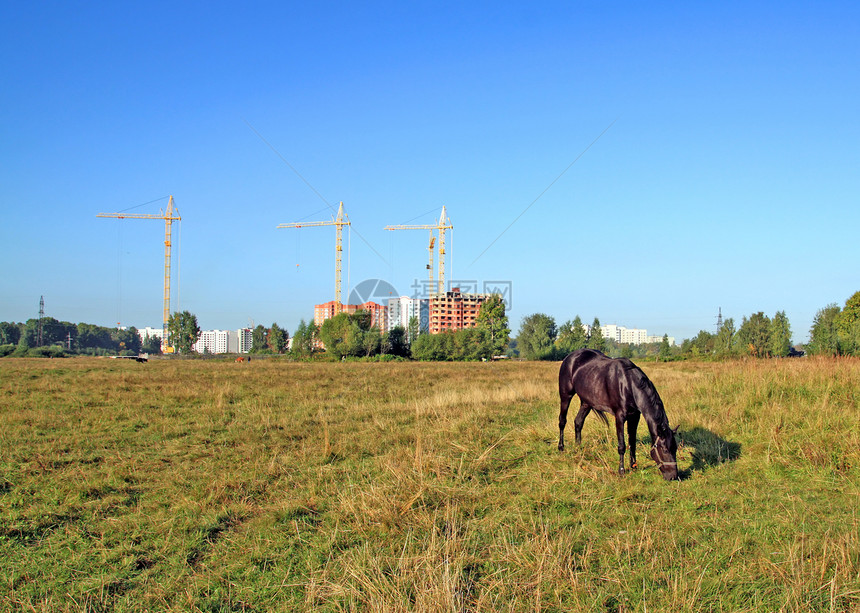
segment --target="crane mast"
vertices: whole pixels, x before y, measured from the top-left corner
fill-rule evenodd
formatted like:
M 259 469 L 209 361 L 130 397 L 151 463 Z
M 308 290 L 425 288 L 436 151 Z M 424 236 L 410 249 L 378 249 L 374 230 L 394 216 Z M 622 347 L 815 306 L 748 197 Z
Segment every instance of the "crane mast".
M 351 224 L 347 215 L 345 214 L 343 202 L 340 201 L 336 218 L 331 221 L 299 222 L 279 224 L 276 228 L 300 228 L 304 227 L 335 226 L 336 230 L 335 261 L 335 314 L 341 313 L 342 309 L 341 291 L 342 273 L 342 230 L 343 226 L 350 226 Z
M 157 219 L 165 221 L 165 237 L 164 241 L 165 251 L 164 276 L 163 318 L 162 352 L 167 353 L 173 353 L 174 349 L 169 340 L 168 323 L 170 312 L 171 274 L 171 238 L 172 222 L 182 220 L 178 210 L 174 205 L 173 196 L 170 194 L 166 211 L 161 211 L 157 214 L 98 213 L 96 217 L 123 219 Z
M 390 230 L 401 230 L 424 229 L 430 230 L 431 241 L 430 242 L 430 280 L 431 294 L 435 285 L 436 292 L 440 294 L 444 292 L 445 280 L 445 230 L 454 228 L 451 221 L 447 216 L 446 207 L 443 205 L 439 221 L 435 224 L 411 225 L 397 225 L 387 226 L 383 229 Z M 439 235 L 438 260 L 438 266 L 439 272 L 438 281 L 434 283 L 433 274 L 433 256 L 432 252 L 434 240 L 433 233 L 434 230 L 438 230 Z

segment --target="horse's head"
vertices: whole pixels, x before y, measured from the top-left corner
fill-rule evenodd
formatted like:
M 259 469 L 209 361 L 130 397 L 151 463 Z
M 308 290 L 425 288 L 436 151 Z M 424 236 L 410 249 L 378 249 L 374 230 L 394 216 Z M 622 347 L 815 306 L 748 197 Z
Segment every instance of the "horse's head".
M 660 471 L 665 480 L 674 480 L 678 478 L 678 474 L 676 454 L 677 450 L 677 444 L 675 436 L 677 430 L 677 426 L 675 430 L 669 430 L 665 436 L 658 436 L 655 441 L 651 449 L 650 454 L 652 458 L 657 464 Z

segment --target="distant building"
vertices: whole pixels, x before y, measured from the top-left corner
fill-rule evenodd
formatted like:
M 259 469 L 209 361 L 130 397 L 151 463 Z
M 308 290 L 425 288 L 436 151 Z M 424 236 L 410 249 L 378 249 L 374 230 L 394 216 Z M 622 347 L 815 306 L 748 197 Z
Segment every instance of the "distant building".
M 457 330 L 474 327 L 481 304 L 490 298 L 492 294 L 475 294 L 461 293 L 459 288 L 456 287 L 447 292 L 434 294 L 429 298 L 429 330 L 432 335 L 448 330 Z
M 252 346 L 253 336 L 253 330 L 249 328 L 244 328 L 237 330 L 236 341 L 236 348 L 235 353 L 249 353 Z
M 366 302 L 359 305 L 341 305 L 341 312 L 351 314 L 361 310 L 370 312 L 371 318 L 371 326 L 377 328 L 383 333 L 388 330 L 387 323 L 387 307 L 374 302 Z M 314 324 L 320 327 L 324 321 L 335 316 L 336 304 L 334 300 L 329 302 L 315 305 L 314 310 Z
M 411 298 L 406 296 L 402 296 L 398 298 L 392 298 L 388 300 L 387 311 L 387 330 L 389 331 L 398 326 L 402 327 L 408 331 L 410 322 L 414 317 L 418 320 L 420 332 L 429 332 L 429 299 L 423 298 Z
M 662 342 L 662 335 L 658 336 L 649 336 L 646 329 L 631 329 L 613 324 L 601 326 L 600 330 L 603 337 L 614 341 L 620 344 L 633 344 L 637 345 Z M 668 341 L 670 345 L 674 346 L 675 342 L 674 337 L 669 337 Z M 590 334 L 590 325 L 588 328 Z
M 145 342 L 147 338 L 157 338 L 161 339 L 163 335 L 163 327 L 155 328 L 147 326 L 147 327 L 138 329 L 138 333 L 140 337 L 142 342 Z
M 214 354 L 227 352 L 227 331 L 219 330 L 207 330 L 201 332 L 196 343 L 192 346 L 195 352 L 201 354 L 205 353 Z
M 211 330 L 201 331 L 198 341 L 193 345 L 194 351 L 201 354 L 206 353 L 212 354 L 235 353 L 249 353 L 252 343 L 252 330 L 247 328 L 235 330 Z
M 647 338 L 646 343 L 662 343 L 663 336 L 659 335 L 650 336 L 650 334 Z M 670 346 L 675 346 L 675 338 L 668 335 L 667 339 Z

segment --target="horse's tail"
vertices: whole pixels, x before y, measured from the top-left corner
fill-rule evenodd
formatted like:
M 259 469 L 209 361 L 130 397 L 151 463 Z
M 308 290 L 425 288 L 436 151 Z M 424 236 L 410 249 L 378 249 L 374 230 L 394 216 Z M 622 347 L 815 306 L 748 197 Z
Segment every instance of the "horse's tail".
M 604 424 L 609 428 L 610 424 L 606 415 L 604 411 L 595 408 L 594 411 L 598 417 L 602 420 Z

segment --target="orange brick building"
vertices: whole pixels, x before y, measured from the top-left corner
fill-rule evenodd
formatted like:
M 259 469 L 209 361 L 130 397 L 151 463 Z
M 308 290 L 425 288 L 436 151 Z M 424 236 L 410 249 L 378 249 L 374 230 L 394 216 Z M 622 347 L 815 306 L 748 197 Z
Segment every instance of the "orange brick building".
M 367 302 L 359 305 L 341 305 L 341 312 L 352 314 L 360 310 L 368 311 L 371 315 L 371 326 L 377 328 L 384 333 L 387 329 L 387 308 L 374 302 Z M 335 301 L 330 301 L 326 303 L 315 305 L 314 310 L 314 322 L 318 327 L 327 319 L 335 317 Z
M 449 291 L 444 293 L 431 295 L 429 311 L 429 330 L 432 335 L 448 330 L 458 330 L 475 326 L 476 320 L 481 304 L 490 298 L 490 294 L 462 294 L 459 288 L 453 288 Z

